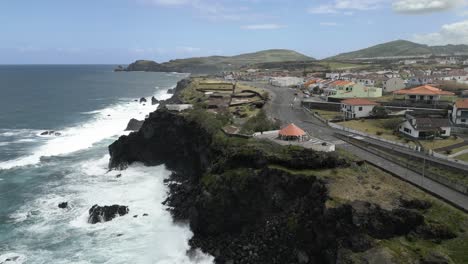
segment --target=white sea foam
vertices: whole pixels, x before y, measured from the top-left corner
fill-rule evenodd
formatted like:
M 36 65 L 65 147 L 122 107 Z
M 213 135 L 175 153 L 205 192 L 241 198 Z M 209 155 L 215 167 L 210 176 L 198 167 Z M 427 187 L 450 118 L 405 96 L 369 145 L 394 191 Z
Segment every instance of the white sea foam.
M 163 181 L 170 174 L 163 166 L 155 167 L 146 167 L 139 164 L 133 165 L 123 172 L 107 172 L 108 155 L 100 159 L 87 160 L 73 166 L 74 173 L 66 176 L 63 180 L 64 184 L 50 189 L 50 193 L 26 204 L 12 216 L 19 224 L 25 224 L 24 231 L 31 235 L 22 246 L 22 252 L 28 256 L 33 256 L 40 264 L 52 260 L 56 263 L 96 263 L 103 259 L 105 263 L 155 263 L 159 264 L 180 263 L 212 263 L 213 258 L 199 253 L 196 260 L 190 260 L 186 253 L 189 248 L 188 241 L 193 234 L 186 225 L 178 225 L 174 224 L 170 215 L 162 204 L 167 195 L 167 189 Z M 129 214 L 114 219 L 106 223 L 90 224 L 86 221 L 89 215 L 88 211 L 94 204 L 105 205 L 119 204 L 128 206 L 130 210 Z M 46 243 L 63 244 L 71 237 L 73 237 L 73 245 L 61 248 L 55 252 L 48 252 L 36 249 L 35 243 Z M 57 204 L 64 201 L 69 202 L 69 209 L 58 209 Z M 116 174 L 121 174 L 121 178 L 116 178 Z
M 19 254 L 11 252 L 9 253 L 7 253 L 0 255 L 0 263 L 16 264 L 20 264 L 24 263 L 27 259 L 26 256 Z
M 120 103 L 116 104 L 104 109 L 94 111 L 90 121 L 77 126 L 72 127 L 59 131 L 61 136 L 50 136 L 46 137 L 48 140 L 42 145 L 31 151 L 31 155 L 21 157 L 16 159 L 3 162 L 0 163 L 0 169 L 9 169 L 21 166 L 34 165 L 40 162 L 41 157 L 57 156 L 67 154 L 90 147 L 94 144 L 105 139 L 124 134 L 124 130 L 129 120 L 132 118 L 143 120 L 148 113 L 156 110 L 157 105 L 151 105 L 151 102 L 144 104 L 127 100 Z M 158 100 L 165 100 L 172 96 L 165 90 L 159 90 L 155 96 Z M 3 135 L 15 135 L 18 131 L 3 132 Z M 28 130 L 21 131 L 24 133 L 39 133 L 38 131 Z

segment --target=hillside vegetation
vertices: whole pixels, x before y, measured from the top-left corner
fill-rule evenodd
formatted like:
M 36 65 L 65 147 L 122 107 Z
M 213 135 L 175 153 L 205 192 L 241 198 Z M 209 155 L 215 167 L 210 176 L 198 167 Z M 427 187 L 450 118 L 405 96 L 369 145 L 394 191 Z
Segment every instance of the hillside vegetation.
M 303 61 L 311 61 L 315 59 L 294 51 L 282 49 L 271 49 L 273 50 L 268 50 L 232 56 L 217 56 L 201 57 L 182 59 L 171 60 L 160 64 L 153 61 L 145 60 L 139 60 L 129 65 L 126 69 L 128 71 L 150 71 L 173 72 L 209 73 L 219 72 L 225 70 L 233 70 L 245 66 L 260 63 L 273 63 L 280 62 Z
M 439 56 L 461 54 L 468 54 L 468 45 L 456 45 L 434 46 L 430 46 L 416 43 L 404 40 L 398 40 L 377 45 L 356 51 L 340 54 L 330 58 L 329 59 L 347 60 L 369 58 L 397 57 L 412 56 L 434 55 Z

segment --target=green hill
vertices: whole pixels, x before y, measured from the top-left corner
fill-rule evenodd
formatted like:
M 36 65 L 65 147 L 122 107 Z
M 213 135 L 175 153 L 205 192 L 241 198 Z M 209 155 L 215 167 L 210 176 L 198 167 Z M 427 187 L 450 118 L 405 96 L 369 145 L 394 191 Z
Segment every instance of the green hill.
M 327 59 L 340 60 L 348 60 L 370 58 L 405 57 L 431 55 L 441 56 L 445 55 L 468 54 L 468 45 L 456 45 L 434 46 L 430 46 L 416 43 L 404 40 L 398 40 L 381 44 L 360 50 L 337 55 Z
M 200 57 L 184 59 L 178 59 L 159 64 L 153 61 L 145 60 L 139 60 L 131 64 L 124 70 L 129 71 L 151 71 L 174 72 L 208 73 L 219 72 L 218 71 L 239 69 L 241 67 L 261 63 L 300 61 L 311 61 L 315 59 L 294 51 L 282 49 L 274 49 L 272 50 L 268 50 L 232 56 L 220 56 Z

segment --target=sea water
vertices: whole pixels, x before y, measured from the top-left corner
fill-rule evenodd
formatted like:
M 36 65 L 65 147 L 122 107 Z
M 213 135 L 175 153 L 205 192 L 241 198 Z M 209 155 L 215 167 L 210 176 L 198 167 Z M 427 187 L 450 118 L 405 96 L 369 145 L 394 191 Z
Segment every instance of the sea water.
M 129 133 L 124 130 L 130 118 L 144 119 L 147 114 L 156 109 L 158 105 L 151 105 L 150 97 L 154 96 L 160 100 L 170 97 L 166 90 L 175 87 L 176 82 L 188 75 L 173 73 L 113 72 L 114 65 L 35 65 L 31 66 L 0 66 L 0 264 L 7 259 L 13 260 L 5 263 L 211 263 L 213 259 L 200 253 L 191 258 L 187 257 L 188 241 L 192 235 L 187 225 L 174 223 L 162 203 L 167 195 L 167 187 L 163 182 L 170 174 L 163 166 L 151 167 L 135 164 L 123 171 L 108 171 L 109 157 L 107 147 L 121 135 Z M 127 205 L 130 210 L 129 214 L 105 223 L 87 224 L 88 210 L 94 205 Z M 56 130 L 60 135 L 41 135 L 43 131 Z M 60 202 L 68 202 L 69 207 L 65 209 L 57 208 Z M 148 102 L 140 104 L 139 97 L 146 97 Z

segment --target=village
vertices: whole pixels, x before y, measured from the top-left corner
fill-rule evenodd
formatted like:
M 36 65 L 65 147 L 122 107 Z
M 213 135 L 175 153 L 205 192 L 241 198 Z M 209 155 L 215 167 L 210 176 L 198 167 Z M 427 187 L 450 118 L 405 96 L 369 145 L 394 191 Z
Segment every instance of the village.
M 407 59 L 396 62 L 400 65 L 397 69 L 389 70 L 382 69 L 376 70 L 349 69 L 305 74 L 298 71 L 294 72 L 285 70 L 246 69 L 245 71 L 225 73 L 222 77 L 227 81 L 241 81 L 263 83 L 276 87 L 294 89 L 296 97 L 304 108 L 308 109 L 317 117 L 333 126 L 351 130 L 399 144 L 405 144 L 420 151 L 425 151 L 454 161 L 468 162 L 468 61 L 453 57 L 435 59 L 430 63 L 437 64 L 434 68 L 412 66 L 418 63 L 428 63 L 428 58 Z

